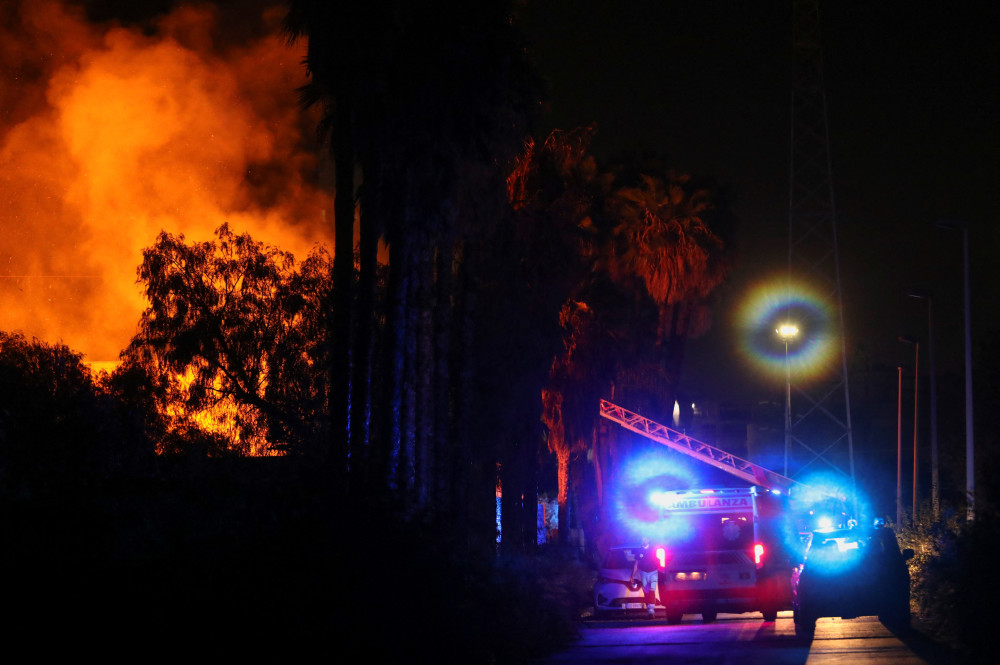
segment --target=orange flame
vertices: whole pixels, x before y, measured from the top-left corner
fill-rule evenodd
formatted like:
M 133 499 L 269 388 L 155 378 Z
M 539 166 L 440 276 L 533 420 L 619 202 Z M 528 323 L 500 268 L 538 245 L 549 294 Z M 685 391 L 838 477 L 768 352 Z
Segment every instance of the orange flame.
M 198 411 L 189 412 L 184 405 L 184 400 L 187 396 L 189 387 L 193 381 L 193 370 L 189 369 L 186 373 L 169 376 L 172 389 L 179 398 L 167 406 L 164 413 L 169 423 L 169 427 L 174 428 L 189 423 L 210 434 L 220 435 L 227 440 L 229 449 L 250 456 L 273 456 L 279 454 L 266 438 L 258 434 L 244 438 L 241 434 L 241 429 L 236 425 L 237 411 L 241 409 L 253 409 L 253 407 L 238 404 L 231 398 L 225 399 L 211 407 Z M 216 383 L 217 389 L 221 381 L 221 376 Z M 157 453 L 163 453 L 163 449 L 158 449 Z
M 51 0 L 31 1 L 1 11 L 0 50 L 0 243 L 0 329 L 17 330 L 50 342 L 61 341 L 93 361 L 112 361 L 131 338 L 145 303 L 135 279 L 143 248 L 152 244 L 160 229 L 205 241 L 224 220 L 234 229 L 303 257 L 316 242 L 331 242 L 324 218 L 331 201 L 318 187 L 322 165 L 310 147 L 316 120 L 299 111 L 295 89 L 304 83 L 303 44 L 289 48 L 280 34 L 280 8 L 261 17 L 267 34 L 224 47 L 215 38 L 220 16 L 209 8 L 180 7 L 145 31 L 113 25 L 88 23 L 77 11 Z

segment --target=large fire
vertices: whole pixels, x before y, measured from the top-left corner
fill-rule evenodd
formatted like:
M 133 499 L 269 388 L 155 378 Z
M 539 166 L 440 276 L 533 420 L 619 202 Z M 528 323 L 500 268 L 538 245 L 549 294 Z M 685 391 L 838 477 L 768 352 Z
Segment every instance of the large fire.
M 299 111 L 295 89 L 305 82 L 302 47 L 290 48 L 280 32 L 281 8 L 263 14 L 257 36 L 238 41 L 221 37 L 219 13 L 207 7 L 181 7 L 144 29 L 88 22 L 79 11 L 50 0 L 26 0 L 2 5 L 0 36 L 0 297 L 0 330 L 22 330 L 27 336 L 66 344 L 93 362 L 112 361 L 132 337 L 145 303 L 135 276 L 143 248 L 151 245 L 160 229 L 205 241 L 222 222 L 303 258 L 315 242 L 331 243 L 325 218 L 331 200 L 318 188 L 320 166 L 312 147 L 316 120 Z

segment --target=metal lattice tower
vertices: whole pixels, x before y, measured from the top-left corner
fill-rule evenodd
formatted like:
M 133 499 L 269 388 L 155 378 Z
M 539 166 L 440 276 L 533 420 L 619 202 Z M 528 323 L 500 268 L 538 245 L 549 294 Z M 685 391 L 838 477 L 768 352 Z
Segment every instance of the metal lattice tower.
M 795 461 L 794 468 L 785 470 L 785 474 L 793 477 L 819 466 L 831 467 L 848 478 L 853 491 L 855 480 L 847 363 L 833 187 L 829 147 L 827 113 L 820 42 L 818 0 L 793 0 L 793 61 L 789 222 L 789 309 L 793 280 L 803 280 L 819 288 L 828 302 L 836 307 L 841 366 L 833 377 L 820 384 L 799 385 L 800 377 L 790 373 L 788 409 L 786 420 L 786 458 Z

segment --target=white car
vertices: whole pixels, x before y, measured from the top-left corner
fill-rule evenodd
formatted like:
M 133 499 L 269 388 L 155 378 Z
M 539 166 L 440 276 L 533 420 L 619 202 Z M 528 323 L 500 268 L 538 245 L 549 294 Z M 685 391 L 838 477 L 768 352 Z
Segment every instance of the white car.
M 598 577 L 594 587 L 594 617 L 601 618 L 625 613 L 629 610 L 645 610 L 644 591 L 637 577 L 631 585 L 630 580 L 635 560 L 634 551 L 641 549 L 641 545 L 622 547 L 613 547 L 606 552 L 598 573 Z

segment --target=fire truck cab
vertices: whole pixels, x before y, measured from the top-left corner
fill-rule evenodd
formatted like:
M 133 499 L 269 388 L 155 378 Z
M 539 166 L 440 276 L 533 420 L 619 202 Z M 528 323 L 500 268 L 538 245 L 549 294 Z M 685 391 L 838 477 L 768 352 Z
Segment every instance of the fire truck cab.
M 659 572 L 658 591 L 660 604 L 665 607 L 668 623 L 678 623 L 684 614 L 701 614 L 704 621 L 714 621 L 718 612 L 737 613 L 761 611 L 766 621 L 774 621 L 779 610 L 791 608 L 791 570 L 794 564 L 796 535 L 786 496 L 781 492 L 758 487 L 659 491 L 651 499 L 660 511 L 660 520 L 665 527 L 663 564 Z

